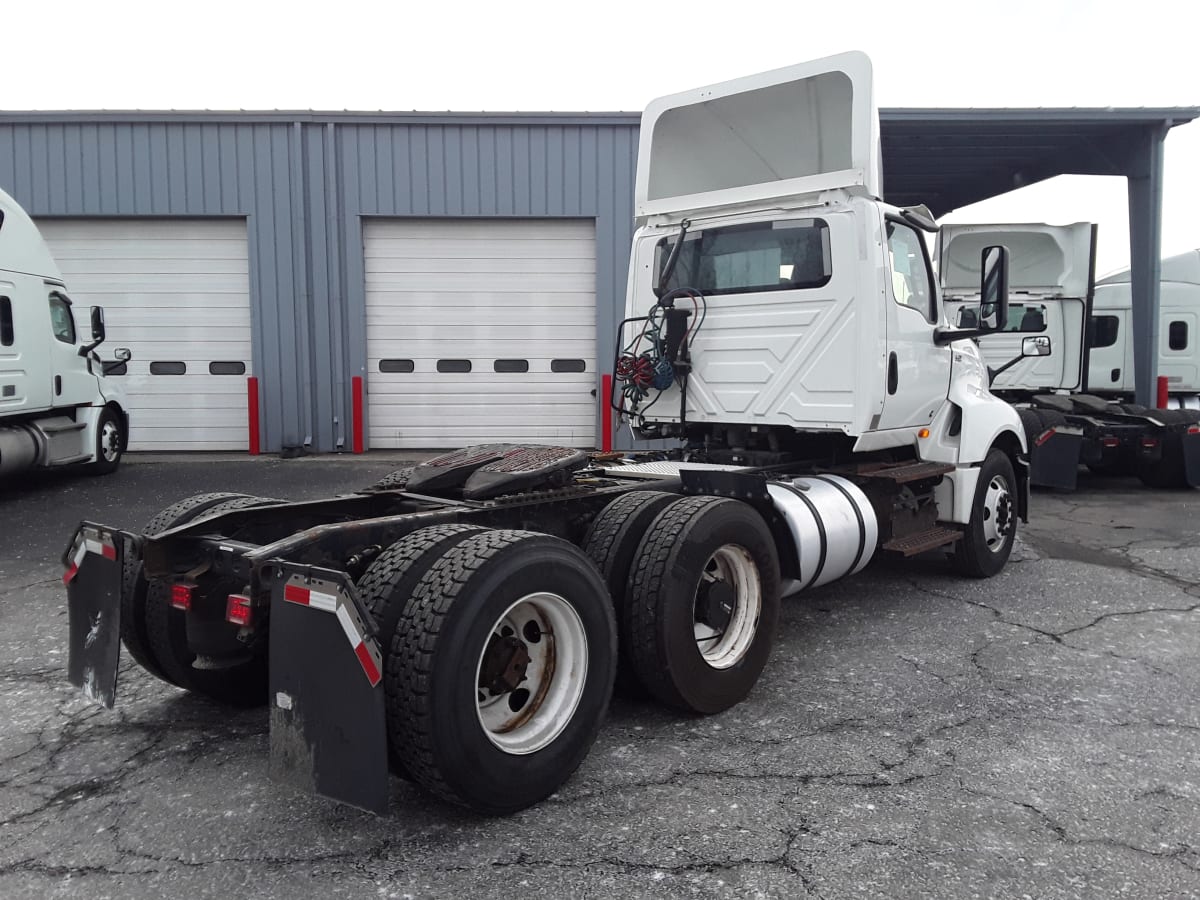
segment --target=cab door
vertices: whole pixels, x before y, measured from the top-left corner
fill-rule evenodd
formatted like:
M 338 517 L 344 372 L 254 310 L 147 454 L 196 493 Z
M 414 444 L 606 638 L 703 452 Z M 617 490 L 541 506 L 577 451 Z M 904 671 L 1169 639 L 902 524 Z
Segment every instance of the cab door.
M 936 285 L 923 235 L 909 223 L 886 215 L 883 223 L 890 276 L 885 287 L 887 354 L 885 369 L 884 407 L 876 428 L 880 430 L 928 425 L 947 398 L 951 367 L 951 349 L 934 342 L 934 331 L 941 320 Z
M 79 355 L 79 348 L 88 341 L 90 334 L 81 334 L 70 299 L 61 288 L 48 287 L 46 301 L 49 307 L 49 324 L 51 333 L 47 342 L 49 353 L 50 407 L 65 407 L 93 403 L 97 398 L 97 380 L 89 370 L 87 359 Z

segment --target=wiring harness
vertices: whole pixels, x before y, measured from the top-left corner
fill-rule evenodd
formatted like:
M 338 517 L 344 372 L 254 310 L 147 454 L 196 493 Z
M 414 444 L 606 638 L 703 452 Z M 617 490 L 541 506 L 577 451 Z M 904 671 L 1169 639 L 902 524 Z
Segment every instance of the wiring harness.
M 639 335 L 618 352 L 614 374 L 620 389 L 619 413 L 626 414 L 644 414 L 663 392 L 678 381 L 684 392 L 691 367 L 689 347 L 702 327 L 707 311 L 707 304 L 703 294 L 693 288 L 680 288 L 671 291 L 658 300 L 645 317 Z M 689 310 L 676 308 L 675 301 L 682 298 L 690 299 L 693 308 Z M 651 390 L 659 392 L 650 403 L 642 407 Z

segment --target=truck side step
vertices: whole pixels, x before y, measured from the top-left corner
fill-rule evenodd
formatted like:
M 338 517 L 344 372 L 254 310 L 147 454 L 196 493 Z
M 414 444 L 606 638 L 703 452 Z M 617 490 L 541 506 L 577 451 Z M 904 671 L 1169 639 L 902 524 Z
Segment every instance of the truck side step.
M 962 538 L 962 531 L 940 526 L 936 526 L 929 529 L 890 540 L 882 545 L 883 550 L 900 554 L 906 558 L 935 549 L 951 545 Z
M 936 477 L 954 471 L 954 466 L 950 464 L 931 462 L 923 462 L 913 463 L 904 462 L 900 463 L 869 463 L 847 468 L 844 472 L 838 469 L 840 473 L 887 480 L 897 484 L 902 484 Z

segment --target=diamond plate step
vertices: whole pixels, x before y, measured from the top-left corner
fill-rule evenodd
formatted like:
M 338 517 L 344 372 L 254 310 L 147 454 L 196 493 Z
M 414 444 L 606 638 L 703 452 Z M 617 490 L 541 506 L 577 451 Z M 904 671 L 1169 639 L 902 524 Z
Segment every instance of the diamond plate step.
M 937 477 L 954 470 L 954 466 L 950 464 L 931 462 L 920 462 L 918 463 L 881 463 L 867 464 L 851 468 L 849 473 L 861 477 L 882 479 L 902 484 Z
M 961 539 L 962 535 L 960 531 L 941 526 L 937 526 L 926 530 L 888 541 L 882 545 L 882 550 L 898 553 L 906 557 L 912 556 L 952 544 Z

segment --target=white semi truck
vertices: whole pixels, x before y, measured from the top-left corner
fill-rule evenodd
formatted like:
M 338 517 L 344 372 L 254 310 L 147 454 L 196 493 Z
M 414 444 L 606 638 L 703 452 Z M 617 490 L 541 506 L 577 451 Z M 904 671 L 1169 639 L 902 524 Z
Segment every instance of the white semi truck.
M 1137 474 L 1147 485 L 1157 487 L 1200 487 L 1200 412 L 1196 398 L 1200 358 L 1196 345 L 1196 321 L 1200 297 L 1200 252 L 1164 260 L 1158 370 L 1169 378 L 1175 392 L 1174 408 L 1150 409 L 1133 403 L 1132 305 L 1127 271 L 1097 283 L 1094 278 L 1096 226 L 1082 222 L 1063 226 L 1040 224 L 947 225 L 941 229 L 936 256 L 949 315 L 961 325 L 970 326 L 976 316 L 978 263 L 974 256 L 982 246 L 1000 244 L 1010 250 L 1010 289 L 1014 293 L 1006 328 L 977 339 L 993 377 L 992 390 L 1018 407 L 1030 448 L 1032 484 L 1073 490 L 1081 463 L 1100 474 Z
M 70 679 L 111 707 L 121 644 L 149 673 L 225 704 L 269 703 L 271 771 L 280 780 L 369 810 L 387 810 L 389 768 L 446 798 L 492 815 L 520 809 L 552 793 L 584 759 L 604 716 L 617 672 L 669 706 L 702 715 L 728 709 L 750 693 L 770 654 L 782 596 L 858 572 L 879 552 L 904 556 L 944 549 L 964 576 L 987 577 L 1003 569 L 1029 505 L 1025 432 L 1015 409 L 989 392 L 982 358 L 970 337 L 1005 327 L 1007 251 L 981 248 L 980 328 L 949 326 L 924 240 L 937 226 L 924 208 L 899 209 L 882 202 L 878 134 L 869 59 L 853 52 L 678 94 L 652 102 L 643 117 L 627 310 L 616 352 L 614 405 L 643 437 L 673 439 L 674 449 L 640 454 L 594 454 L 552 446 L 500 444 L 455 450 L 348 496 L 298 503 L 228 494 L 194 496 L 165 509 L 139 532 L 81 522 L 64 555 L 70 612 Z
M 1167 379 L 1168 408 L 1200 409 L 1200 295 L 1200 249 L 1162 259 L 1160 266 L 1160 296 L 1158 374 Z M 1126 403 L 1133 403 L 1134 381 L 1131 274 L 1127 269 L 1096 281 L 1091 319 L 1088 391 Z
M 0 189 L 0 478 L 31 468 L 81 466 L 98 475 L 115 471 L 127 444 L 129 423 L 122 392 L 104 372 L 128 362 L 129 351 L 117 349 L 115 361 L 102 362 L 94 351 L 105 338 L 103 309 L 93 306 L 85 321 L 90 330 L 85 335 L 57 266 L 33 221 L 7 193 Z

